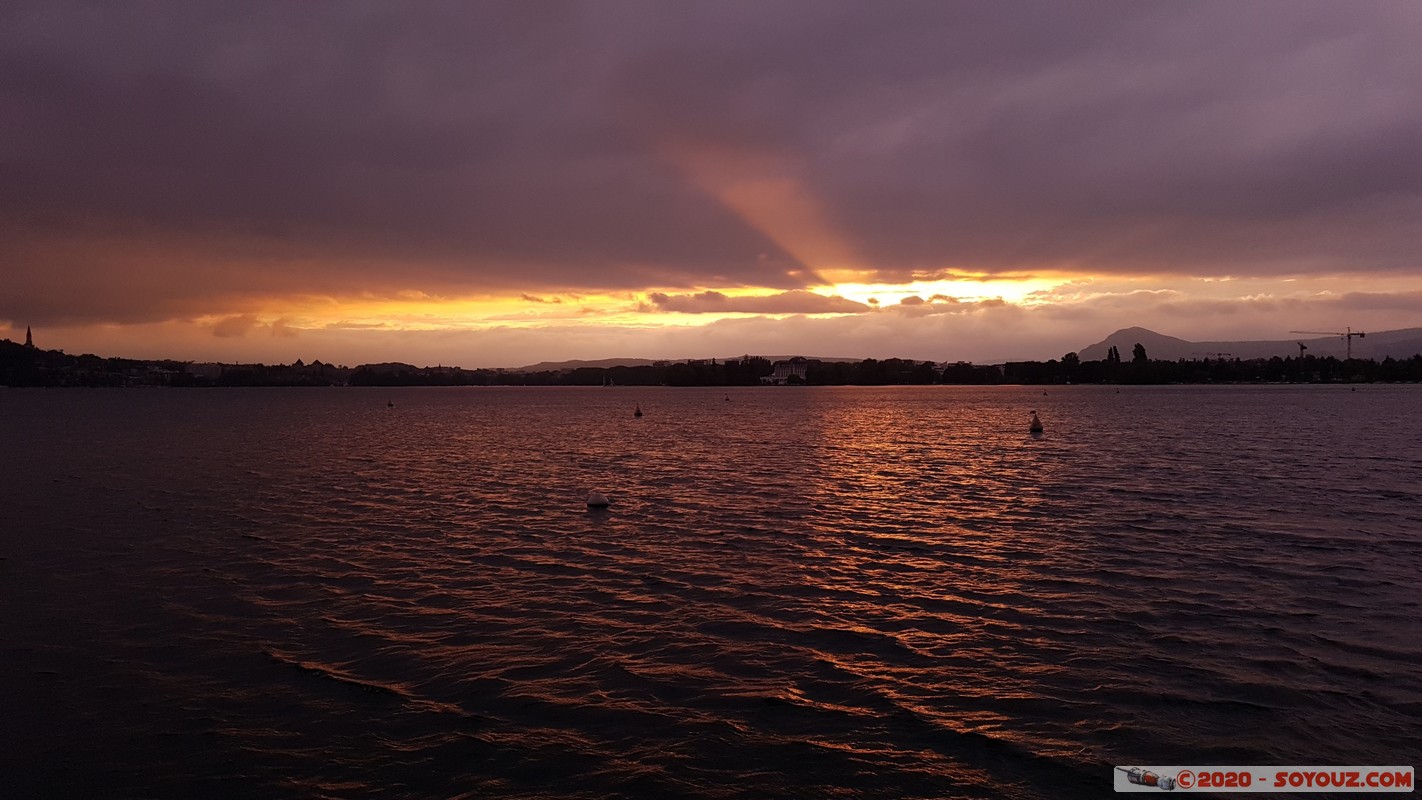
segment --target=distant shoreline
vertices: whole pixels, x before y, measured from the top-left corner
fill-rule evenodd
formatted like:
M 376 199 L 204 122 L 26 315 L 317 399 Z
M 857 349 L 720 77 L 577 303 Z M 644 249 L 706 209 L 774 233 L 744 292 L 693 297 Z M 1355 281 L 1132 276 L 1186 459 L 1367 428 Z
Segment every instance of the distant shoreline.
M 285 365 L 196 363 L 171 360 L 142 360 L 68 354 L 0 340 L 0 386 L 117 388 L 134 387 L 206 388 L 211 387 L 585 386 L 619 387 L 650 386 L 754 386 L 770 383 L 796 385 L 1034 385 L 1305 384 L 1422 383 L 1422 353 L 1403 359 L 1351 359 L 1303 354 L 1297 357 L 1156 360 L 1146 357 L 1142 346 L 1130 360 L 1123 360 L 1114 346 L 1105 359 L 1087 361 L 1070 352 L 1060 360 L 1007 362 L 1002 364 L 944 363 L 896 358 L 854 361 L 795 358 L 777 361 L 753 356 L 724 360 L 708 359 L 626 366 L 587 366 L 539 371 L 421 367 L 393 362 L 346 367 L 316 362 Z

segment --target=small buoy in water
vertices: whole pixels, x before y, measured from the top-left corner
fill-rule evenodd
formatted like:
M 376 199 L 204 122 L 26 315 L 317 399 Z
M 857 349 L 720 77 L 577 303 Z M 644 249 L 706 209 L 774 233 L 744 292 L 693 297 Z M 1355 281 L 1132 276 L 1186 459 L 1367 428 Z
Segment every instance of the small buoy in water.
M 600 509 L 607 508 L 610 504 L 608 498 L 600 492 L 596 491 L 592 491 L 588 496 L 586 504 L 589 508 Z
M 1031 418 L 1029 426 L 1029 432 L 1036 434 L 1043 433 L 1044 427 L 1038 416 L 1036 410 L 1031 413 Z
M 643 413 L 641 409 L 639 403 L 635 408 L 634 413 L 634 417 L 642 417 Z
M 387 407 L 394 407 L 395 404 L 391 401 L 387 401 Z

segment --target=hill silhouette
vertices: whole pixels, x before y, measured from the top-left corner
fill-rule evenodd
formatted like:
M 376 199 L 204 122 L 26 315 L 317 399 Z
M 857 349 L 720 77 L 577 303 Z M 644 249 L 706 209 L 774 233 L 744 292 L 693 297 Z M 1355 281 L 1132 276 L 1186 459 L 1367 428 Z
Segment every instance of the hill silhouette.
M 1348 350 L 1342 336 L 1319 337 L 1304 335 L 1294 338 L 1273 340 L 1191 341 L 1158 333 L 1142 327 L 1132 327 L 1116 331 L 1101 341 L 1081 349 L 1078 354 L 1083 361 L 1102 360 L 1113 345 L 1128 359 L 1136 343 L 1141 343 L 1150 359 L 1164 360 L 1232 358 L 1249 359 L 1299 356 L 1299 343 L 1306 345 L 1306 353 L 1313 356 L 1343 358 Z M 1353 358 L 1381 360 L 1386 358 L 1405 359 L 1422 352 L 1422 327 L 1368 333 L 1363 337 L 1352 339 Z

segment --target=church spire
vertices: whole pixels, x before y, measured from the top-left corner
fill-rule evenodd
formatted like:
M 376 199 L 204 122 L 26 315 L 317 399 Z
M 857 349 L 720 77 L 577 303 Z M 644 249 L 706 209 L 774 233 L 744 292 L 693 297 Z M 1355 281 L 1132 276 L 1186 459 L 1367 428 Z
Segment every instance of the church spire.
M 34 348 L 30 326 L 27 326 L 26 334 L 25 347 Z

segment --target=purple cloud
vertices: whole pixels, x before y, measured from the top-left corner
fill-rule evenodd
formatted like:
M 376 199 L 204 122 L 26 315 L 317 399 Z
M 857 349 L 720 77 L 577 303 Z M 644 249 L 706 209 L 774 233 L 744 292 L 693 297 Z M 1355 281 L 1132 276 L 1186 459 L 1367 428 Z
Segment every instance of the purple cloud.
M 357 5 L 199 0 L 134 4 L 14 0 L 0 14 L 0 319 L 136 322 L 243 312 L 255 297 L 418 291 L 438 296 L 668 290 L 663 309 L 810 307 L 817 274 L 835 266 L 870 270 L 887 282 L 932 275 L 1070 272 L 1239 276 L 1416 273 L 1422 217 L 1422 10 L 1411 0 L 1350 5 L 1304 0 L 1287 6 L 1231 3 L 826 3 L 650 2 Z M 678 154 L 700 149 L 740 166 L 736 184 L 716 192 L 715 176 L 688 170 Z M 756 177 L 774 178 L 799 217 L 776 221 L 776 204 L 743 202 Z M 700 289 L 749 287 L 778 292 L 777 300 L 696 296 Z M 783 239 L 784 231 L 833 235 L 821 249 Z
M 730 296 L 714 291 L 680 295 L 669 295 L 665 293 L 652 293 L 647 296 L 650 303 L 648 310 L 682 313 L 820 314 L 851 314 L 868 312 L 870 308 L 864 304 L 837 296 L 826 296 L 811 292 L 796 290 L 771 295 L 753 296 Z

